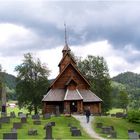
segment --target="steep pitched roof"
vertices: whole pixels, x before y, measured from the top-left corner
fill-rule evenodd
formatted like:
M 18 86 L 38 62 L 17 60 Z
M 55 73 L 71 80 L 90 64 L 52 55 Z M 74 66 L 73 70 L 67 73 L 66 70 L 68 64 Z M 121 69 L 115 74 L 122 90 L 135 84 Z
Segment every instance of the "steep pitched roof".
M 68 54 L 69 56 L 74 63 L 76 64 L 75 60 L 73 58 L 69 52 L 66 52 L 64 56 L 62 58 L 58 65 L 59 67 L 60 65 L 63 61 Z
M 65 67 L 61 73 L 59 73 L 59 74 L 56 78 L 52 83 L 50 86 L 51 88 L 52 86 L 61 76 L 68 67 L 70 64 L 82 78 L 86 83 L 90 86 L 89 82 L 88 82 L 77 68 L 71 63 L 69 63 L 69 65 L 68 63 L 66 67 Z
M 67 89 L 64 99 L 65 100 L 70 100 L 68 101 L 75 100 L 83 100 L 83 98 L 78 91 L 79 90 L 69 90 Z
M 64 101 L 65 91 L 64 89 L 50 89 L 48 93 L 46 94 L 42 100 L 43 101 Z
M 102 102 L 102 99 L 101 99 L 92 92 L 93 91 L 87 90 L 79 90 L 80 93 L 83 98 L 83 102 Z

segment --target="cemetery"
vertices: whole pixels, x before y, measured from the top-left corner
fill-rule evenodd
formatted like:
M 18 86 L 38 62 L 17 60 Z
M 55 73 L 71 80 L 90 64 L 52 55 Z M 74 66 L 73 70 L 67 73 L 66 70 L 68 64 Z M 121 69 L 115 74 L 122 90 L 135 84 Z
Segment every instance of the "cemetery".
M 44 116 L 42 115 L 37 115 L 37 118 L 34 118 L 33 115 L 28 115 L 28 117 L 26 117 L 26 122 L 25 119 L 24 113 L 19 113 L 20 115 L 18 116 L 18 112 L 15 113 L 16 117 L 12 118 L 14 117 L 10 116 L 11 113 L 9 111 L 6 115 L 10 117 L 2 117 L 0 121 L 0 139 L 5 139 L 9 138 L 18 139 L 51 139 L 49 138 L 61 139 L 70 138 L 68 139 L 77 138 L 86 139 L 90 138 L 83 129 L 80 125 L 79 122 L 72 117 L 66 117 L 62 115 L 58 117 L 57 117 L 54 115 L 50 115 L 49 118 L 44 118 Z M 77 129 L 74 129 L 70 130 L 69 124 L 70 124 L 77 127 Z M 48 113 L 46 116 L 48 117 Z M 22 120 L 23 118 L 24 120 L 24 121 Z

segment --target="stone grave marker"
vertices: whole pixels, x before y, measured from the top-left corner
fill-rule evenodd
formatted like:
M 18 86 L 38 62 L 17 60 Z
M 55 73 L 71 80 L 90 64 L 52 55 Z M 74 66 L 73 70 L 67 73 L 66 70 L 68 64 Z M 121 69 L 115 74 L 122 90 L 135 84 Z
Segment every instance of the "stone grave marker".
M 19 117 L 22 118 L 26 118 L 26 114 L 21 113 L 20 115 L 19 113 Z
M 21 123 L 27 123 L 27 118 L 23 118 L 25 117 L 21 118 Z
M 51 114 L 49 113 L 47 113 L 43 115 L 44 119 L 50 119 L 51 118 Z
M 19 115 L 24 113 L 22 112 L 18 112 L 18 116 L 21 116 Z
M 38 135 L 37 130 L 35 129 L 29 129 L 28 131 L 28 135 Z
M 3 133 L 3 140 L 11 140 L 12 139 L 17 140 L 17 133 L 11 133 L 13 132 L 9 133 Z
M 17 129 L 21 129 L 22 125 L 20 122 L 14 122 L 13 124 L 13 128 Z
M 133 132 L 133 134 L 131 131 L 129 134 L 128 132 L 129 138 L 129 139 L 134 140 L 138 140 L 139 138 L 139 134 L 137 132 Z
M 10 117 L 3 117 L 1 118 L 0 119 L 0 123 L 10 123 Z
M 55 112 L 55 116 L 58 117 L 60 116 L 59 106 L 56 106 Z
M 39 120 L 40 119 L 40 115 L 38 114 L 34 114 L 36 115 L 32 115 L 32 119 L 36 119 Z
M 32 124 L 37 125 L 41 125 L 41 121 L 40 120 L 36 120 L 32 122 L 34 123 Z
M 53 139 L 52 136 L 52 126 L 55 126 L 55 122 L 49 122 L 48 124 L 44 126 L 45 131 L 46 129 L 46 134 L 45 139 Z
M 70 128 L 70 132 L 71 131 L 75 129 L 77 129 L 77 127 L 73 126 L 71 126 Z
M 103 126 L 102 129 L 102 133 L 107 134 L 111 134 L 112 130 L 112 128 L 111 127 Z
M 17 131 L 17 129 L 13 128 L 12 127 L 11 132 L 12 132 L 16 133 Z
M 128 132 L 129 133 L 134 133 L 134 130 L 133 129 L 129 129 Z
M 72 129 L 71 134 L 71 136 L 81 136 L 81 131 L 78 129 Z

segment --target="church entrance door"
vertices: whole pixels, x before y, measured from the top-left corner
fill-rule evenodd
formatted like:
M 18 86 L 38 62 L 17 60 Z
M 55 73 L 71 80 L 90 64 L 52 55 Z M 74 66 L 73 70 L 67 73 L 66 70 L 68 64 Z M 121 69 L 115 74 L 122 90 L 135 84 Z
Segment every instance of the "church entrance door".
M 70 112 L 72 113 L 77 112 L 77 101 L 71 101 L 70 104 Z

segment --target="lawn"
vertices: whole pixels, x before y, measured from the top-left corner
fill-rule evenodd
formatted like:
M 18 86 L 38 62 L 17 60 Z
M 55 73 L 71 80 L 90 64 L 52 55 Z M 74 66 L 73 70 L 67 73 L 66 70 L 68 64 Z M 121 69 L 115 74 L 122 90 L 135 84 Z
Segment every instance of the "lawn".
M 104 126 L 114 126 L 114 128 L 117 133 L 117 138 L 120 139 L 128 139 L 128 129 L 134 129 L 135 131 L 140 133 L 140 124 L 132 123 L 129 122 L 125 119 L 118 118 L 112 117 L 95 117 L 95 119 L 93 123 L 93 126 L 96 132 L 100 134 L 99 135 L 105 138 L 107 138 L 107 135 L 103 134 L 101 134 L 101 129 L 97 128 L 96 127 L 96 123 L 98 122 L 102 122 Z
M 62 115 L 61 117 L 56 117 L 54 116 L 50 118 L 52 119 L 46 119 L 46 120 L 42 118 L 41 121 L 42 124 L 40 125 L 34 125 L 33 123 L 33 119 L 32 121 L 31 116 L 27 119 L 27 123 L 26 123 L 22 125 L 22 129 L 18 129 L 18 139 L 44 139 L 45 135 L 45 133 L 44 126 L 49 122 L 54 121 L 56 124 L 57 125 L 53 127 L 53 138 L 60 139 L 88 139 L 91 137 L 87 135 L 81 127 L 79 121 L 72 117 L 66 117 Z M 3 137 L 3 133 L 6 132 L 11 132 L 11 128 L 13 127 L 13 122 L 20 122 L 20 118 L 17 117 L 10 120 L 10 124 L 2 124 L 2 128 L 0 130 L 0 139 L 4 138 Z M 76 137 L 71 136 L 70 129 L 68 126 L 69 123 L 73 124 L 72 125 L 77 127 L 80 128 L 81 132 L 82 132 L 82 136 Z M 38 135 L 36 136 L 28 136 L 28 129 L 37 129 L 38 133 Z M 18 109 L 18 108 L 14 108 L 12 109 L 8 109 L 8 112 L 13 111 L 17 112 L 16 113 L 16 115 L 18 111 L 27 111 L 25 109 L 21 110 Z

